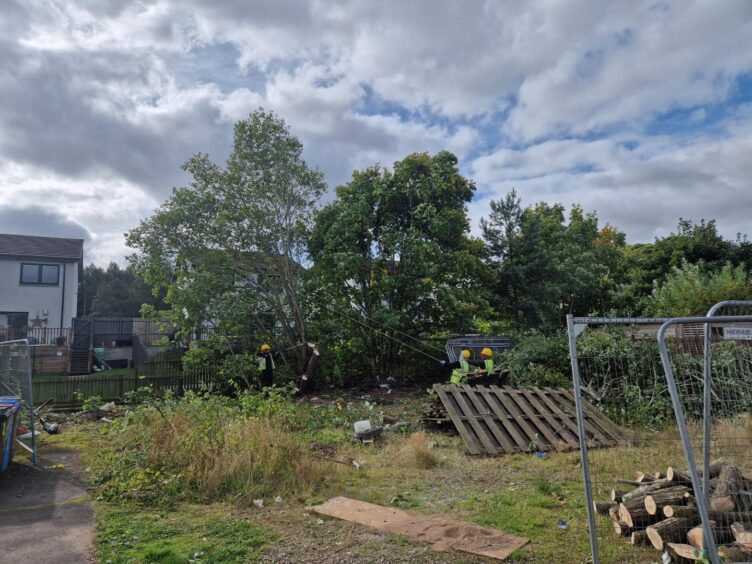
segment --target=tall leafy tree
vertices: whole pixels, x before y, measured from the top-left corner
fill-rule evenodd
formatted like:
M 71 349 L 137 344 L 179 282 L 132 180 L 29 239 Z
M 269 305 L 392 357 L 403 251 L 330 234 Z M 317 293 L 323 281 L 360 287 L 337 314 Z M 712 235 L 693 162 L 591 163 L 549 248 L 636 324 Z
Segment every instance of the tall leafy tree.
M 495 298 L 500 308 L 519 327 L 550 328 L 561 324 L 566 313 L 586 313 L 607 310 L 610 304 L 610 292 L 619 284 L 621 277 L 620 258 L 624 243 L 624 235 L 610 225 L 599 229 L 597 216 L 593 213 L 586 214 L 579 206 L 573 206 L 567 219 L 564 207 L 559 204 L 540 203 L 523 209 L 517 193 L 513 190 L 503 199 L 491 202 L 489 216 L 481 221 L 481 227 L 495 274 Z
M 465 206 L 474 193 L 474 184 L 459 174 L 456 156 L 446 151 L 435 155 L 413 154 L 396 163 L 391 171 L 377 167 L 355 172 L 349 183 L 337 189 L 337 199 L 319 213 L 310 244 L 313 267 L 310 273 L 310 285 L 316 289 L 317 299 L 311 304 L 324 324 L 329 323 L 331 348 L 339 347 L 351 363 L 363 364 L 374 375 L 387 372 L 406 354 L 415 355 L 422 347 L 417 336 L 444 331 L 465 331 L 472 327 L 475 317 L 483 303 L 483 293 L 478 283 L 482 245 L 468 237 L 469 227 Z
M 160 296 L 155 296 L 150 289 L 131 267 L 120 268 L 118 264 L 113 262 L 105 269 L 92 264 L 85 268 L 78 293 L 79 305 L 79 315 L 103 317 L 139 317 L 141 309 L 144 304 L 159 308 L 162 304 Z
M 221 167 L 202 154 L 196 154 L 183 167 L 192 177 L 191 185 L 174 189 L 172 195 L 153 215 L 127 234 L 127 244 L 138 251 L 128 258 L 150 285 L 165 290 L 171 316 L 187 333 L 211 328 L 213 333 L 224 336 L 230 341 L 252 329 L 256 334 L 294 347 L 308 338 L 301 297 L 303 267 L 306 260 L 306 246 L 317 203 L 326 188 L 322 173 L 309 167 L 302 158 L 302 145 L 282 120 L 272 113 L 260 109 L 235 125 L 232 151 L 225 166 Z M 297 348 L 301 366 L 305 348 Z

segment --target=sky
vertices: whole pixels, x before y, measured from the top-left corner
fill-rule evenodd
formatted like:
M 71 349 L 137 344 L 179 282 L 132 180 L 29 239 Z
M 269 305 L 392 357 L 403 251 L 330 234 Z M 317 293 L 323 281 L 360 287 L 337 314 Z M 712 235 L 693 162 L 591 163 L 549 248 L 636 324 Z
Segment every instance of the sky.
M 348 180 L 353 171 L 378 163 L 387 167 L 413 152 L 453 151 L 460 159 L 462 173 L 476 182 L 476 194 L 468 209 L 474 234 L 490 203 L 515 188 L 526 206 L 541 201 L 577 204 L 625 232 L 629 242 L 646 242 L 675 230 L 679 218 L 715 219 L 725 237 L 752 232 L 752 8 L 750 0 L 613 1 L 331 0 L 0 0 L 0 232 L 85 238 L 86 261 L 104 265 L 129 253 L 122 236 L 189 180 L 179 166 L 198 151 L 223 164 L 229 154 L 233 124 L 261 106 L 277 113 L 303 142 L 306 162 L 324 171 L 330 190 Z

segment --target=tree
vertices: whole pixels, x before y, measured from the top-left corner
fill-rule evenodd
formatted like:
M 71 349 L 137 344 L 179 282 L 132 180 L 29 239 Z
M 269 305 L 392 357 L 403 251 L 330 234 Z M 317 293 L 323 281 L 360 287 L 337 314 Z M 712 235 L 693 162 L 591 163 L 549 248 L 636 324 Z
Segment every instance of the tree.
M 310 244 L 313 266 L 310 273 L 310 283 L 317 296 L 312 305 L 333 349 L 341 350 L 350 362 L 365 359 L 361 366 L 374 375 L 388 373 L 405 354 L 416 355 L 415 349 L 426 350 L 417 339 L 424 335 L 447 331 L 464 332 L 471 328 L 483 305 L 483 291 L 479 283 L 481 243 L 468 237 L 469 227 L 465 206 L 472 196 L 475 186 L 458 172 L 456 157 L 449 152 L 441 152 L 432 157 L 426 154 L 413 154 L 394 164 L 393 172 L 376 166 L 355 173 L 349 183 L 337 189 L 337 199 L 319 213 Z M 442 353 L 428 350 L 432 356 Z
M 608 225 L 599 230 L 597 216 L 593 213 L 586 214 L 579 206 L 573 206 L 566 222 L 564 206 L 557 204 L 551 205 L 543 202 L 525 209 L 521 207 L 520 199 L 514 190 L 503 199 L 491 202 L 489 217 L 481 219 L 481 227 L 495 275 L 495 297 L 500 309 L 519 327 L 532 327 L 548 329 L 561 324 L 565 313 L 585 314 L 596 311 L 605 312 L 610 306 L 611 291 L 619 285 L 622 275 L 620 259 L 625 242 L 624 234 Z
M 306 321 L 301 303 L 302 270 L 306 260 L 306 246 L 317 202 L 326 188 L 322 172 L 310 168 L 302 158 L 302 145 L 282 120 L 272 113 L 260 109 L 235 125 L 232 151 L 224 168 L 212 162 L 207 155 L 197 154 L 182 167 L 193 177 L 190 186 L 173 189 L 172 195 L 153 215 L 127 234 L 127 244 L 138 251 L 128 259 L 149 284 L 166 292 L 165 301 L 170 307 L 169 314 L 186 335 L 209 329 L 228 343 L 252 329 L 258 337 L 276 340 L 281 337 L 291 348 L 307 340 Z M 305 346 L 297 349 L 299 365 L 304 364 Z
M 728 263 L 717 270 L 710 270 L 702 261 L 694 264 L 685 260 L 680 267 L 675 267 L 663 282 L 656 282 L 648 303 L 650 313 L 656 316 L 677 316 L 681 317 L 705 315 L 711 306 L 723 300 L 752 300 L 752 283 L 744 267 L 740 265 L 735 267 Z
M 85 268 L 79 291 L 79 315 L 103 317 L 139 317 L 142 305 L 146 304 L 156 307 L 161 307 L 161 297 L 152 295 L 151 289 L 138 276 L 130 266 L 122 270 L 114 261 L 105 269 L 92 264 Z

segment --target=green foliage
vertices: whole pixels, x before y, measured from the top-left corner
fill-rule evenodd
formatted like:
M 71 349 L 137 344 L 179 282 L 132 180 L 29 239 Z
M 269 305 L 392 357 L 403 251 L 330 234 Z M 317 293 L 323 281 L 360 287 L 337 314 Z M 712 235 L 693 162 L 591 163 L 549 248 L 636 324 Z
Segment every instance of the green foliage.
M 92 482 L 98 497 L 110 501 L 131 499 L 148 504 L 163 504 L 181 500 L 217 500 L 229 495 L 249 498 L 306 492 L 324 478 L 324 471 L 278 417 L 279 408 L 269 408 L 265 417 L 259 407 L 253 418 L 229 398 L 188 393 L 181 400 L 170 397 L 149 401 L 105 428 L 99 441 L 97 456 L 92 459 Z
M 621 273 L 619 261 L 625 242 L 624 234 L 610 226 L 599 229 L 595 213 L 585 214 L 579 206 L 573 206 L 566 221 L 563 206 L 543 203 L 524 209 L 514 189 L 504 199 L 490 202 L 490 215 L 480 222 L 495 276 L 495 295 L 501 310 L 515 322 L 518 327 L 533 327 L 545 330 L 561 326 L 565 313 L 584 314 L 594 311 L 605 311 L 610 306 L 610 294 L 620 281 Z
M 569 351 L 566 335 L 564 331 L 557 332 L 549 336 L 533 331 L 519 336 L 517 344 L 514 348 L 503 355 L 501 361 L 510 373 L 512 384 L 522 386 L 530 385 L 545 386 L 568 386 L 571 381 L 571 366 L 569 362 Z
M 373 376 L 388 375 L 395 364 L 415 356 L 416 352 L 401 344 L 407 342 L 423 351 L 424 347 L 409 337 L 425 339 L 425 335 L 440 331 L 464 332 L 472 328 L 474 317 L 483 311 L 484 301 L 480 242 L 468 238 L 469 226 L 465 206 L 474 193 L 474 184 L 459 174 L 456 157 L 448 152 L 441 152 L 432 157 L 426 154 L 414 154 L 395 164 L 393 171 L 374 167 L 354 173 L 351 182 L 337 189 L 337 199 L 319 213 L 309 246 L 314 265 L 309 273 L 309 292 L 316 298 L 309 301 L 320 339 L 318 343 L 329 359 Z
M 102 406 L 103 402 L 102 398 L 98 395 L 86 396 L 80 391 L 77 390 L 73 392 L 74 399 L 82 404 L 81 407 L 81 411 L 85 412 L 96 411 Z
M 708 270 L 704 263 L 691 264 L 685 260 L 679 267 L 675 267 L 662 283 L 655 282 L 648 304 L 653 315 L 658 316 L 694 316 L 705 315 L 712 305 L 724 300 L 752 300 L 752 282 L 743 265 L 734 267 L 728 262 L 717 271 Z
M 163 307 L 161 296 L 155 296 L 149 286 L 140 278 L 132 267 L 121 269 L 117 263 L 111 263 L 106 269 L 91 264 L 84 269 L 78 294 L 78 315 L 85 316 L 116 317 L 139 317 L 141 308 L 145 305 L 155 308 Z
M 301 270 L 306 258 L 306 247 L 316 204 L 326 188 L 321 171 L 310 169 L 302 158 L 302 143 L 292 135 L 284 121 L 260 109 L 235 125 L 233 149 L 225 167 L 221 167 L 202 154 L 195 155 L 183 167 L 193 177 L 190 186 L 175 189 L 170 197 L 153 215 L 127 234 L 128 245 L 138 251 L 128 259 L 136 270 L 155 290 L 164 291 L 169 310 L 166 314 L 181 330 L 187 340 L 196 332 L 210 330 L 218 338 L 211 343 L 222 354 L 239 344 L 247 346 L 278 336 L 275 327 L 280 328 L 282 338 L 291 346 L 306 341 L 306 324 L 301 305 Z

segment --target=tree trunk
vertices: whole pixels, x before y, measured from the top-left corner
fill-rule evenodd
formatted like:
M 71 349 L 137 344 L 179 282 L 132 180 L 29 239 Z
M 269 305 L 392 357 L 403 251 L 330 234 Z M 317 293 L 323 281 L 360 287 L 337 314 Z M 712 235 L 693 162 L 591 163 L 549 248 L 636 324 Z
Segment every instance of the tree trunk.
M 636 529 L 646 527 L 658 521 L 659 517 L 655 515 L 650 515 L 644 507 L 644 500 L 640 498 L 640 504 L 628 506 L 623 503 L 619 505 L 619 520 L 625 522 L 631 527 Z
M 652 545 L 658 550 L 663 551 L 665 543 L 672 542 L 680 542 L 684 540 L 688 530 L 691 526 L 691 522 L 687 519 L 672 517 L 651 525 L 646 528 L 647 535 Z
M 735 522 L 730 525 L 730 527 L 736 543 L 752 548 L 752 527 L 749 523 Z
M 752 494 L 748 491 L 748 484 L 739 469 L 733 466 L 724 466 L 719 476 L 713 495 L 710 499 L 709 505 L 712 510 L 725 512 L 734 511 L 740 511 L 744 512 L 752 510 Z
M 627 536 L 631 534 L 633 530 L 630 526 L 623 522 L 619 521 L 612 523 L 614 528 L 615 533 L 619 536 Z
M 704 530 L 702 525 L 698 525 L 687 531 L 687 543 L 700 550 L 705 549 L 704 534 Z M 716 545 L 728 543 L 731 539 L 731 533 L 730 529 L 719 526 L 716 521 L 710 521 L 710 525 L 716 542 Z
M 696 507 L 691 505 L 686 506 L 678 505 L 665 505 L 663 508 L 663 513 L 665 517 L 679 517 L 693 520 L 698 518 L 698 512 Z
M 752 549 L 738 545 L 723 547 L 721 550 L 721 555 L 729 562 L 752 562 Z
M 622 496 L 628 492 L 621 491 L 623 490 L 612 489 L 610 493 L 610 499 L 615 502 L 620 503 L 622 500 Z
M 655 481 L 659 478 L 655 475 L 650 473 L 640 472 L 636 472 L 636 481 L 639 483 L 650 483 Z
M 689 473 L 680 471 L 673 467 L 669 466 L 666 472 L 666 478 L 670 481 L 682 483 L 689 485 L 691 484 L 691 477 Z M 709 467 L 709 475 L 710 479 L 718 477 L 722 470 L 722 469 L 726 464 L 722 462 L 716 462 Z M 703 477 L 703 469 L 699 467 L 698 472 L 700 477 Z
M 660 490 L 652 493 L 646 496 L 644 501 L 645 507 L 650 515 L 654 515 L 661 511 L 665 505 L 680 505 L 686 502 L 686 495 L 689 491 L 685 486 Z
M 609 514 L 609 510 L 613 507 L 616 507 L 618 504 L 612 501 L 593 501 L 594 508 L 597 513 L 604 516 Z
M 636 530 L 631 533 L 630 540 L 630 544 L 637 546 L 649 546 L 650 544 L 647 534 L 645 530 Z
M 688 544 L 678 543 L 666 543 L 667 549 L 669 553 L 675 561 L 682 562 L 688 561 L 693 562 L 697 561 L 701 558 L 700 553 L 696 548 Z
M 730 527 L 731 523 L 737 522 L 749 524 L 752 524 L 752 512 L 723 512 L 711 510 L 710 514 L 710 518 L 718 523 L 721 527 Z

